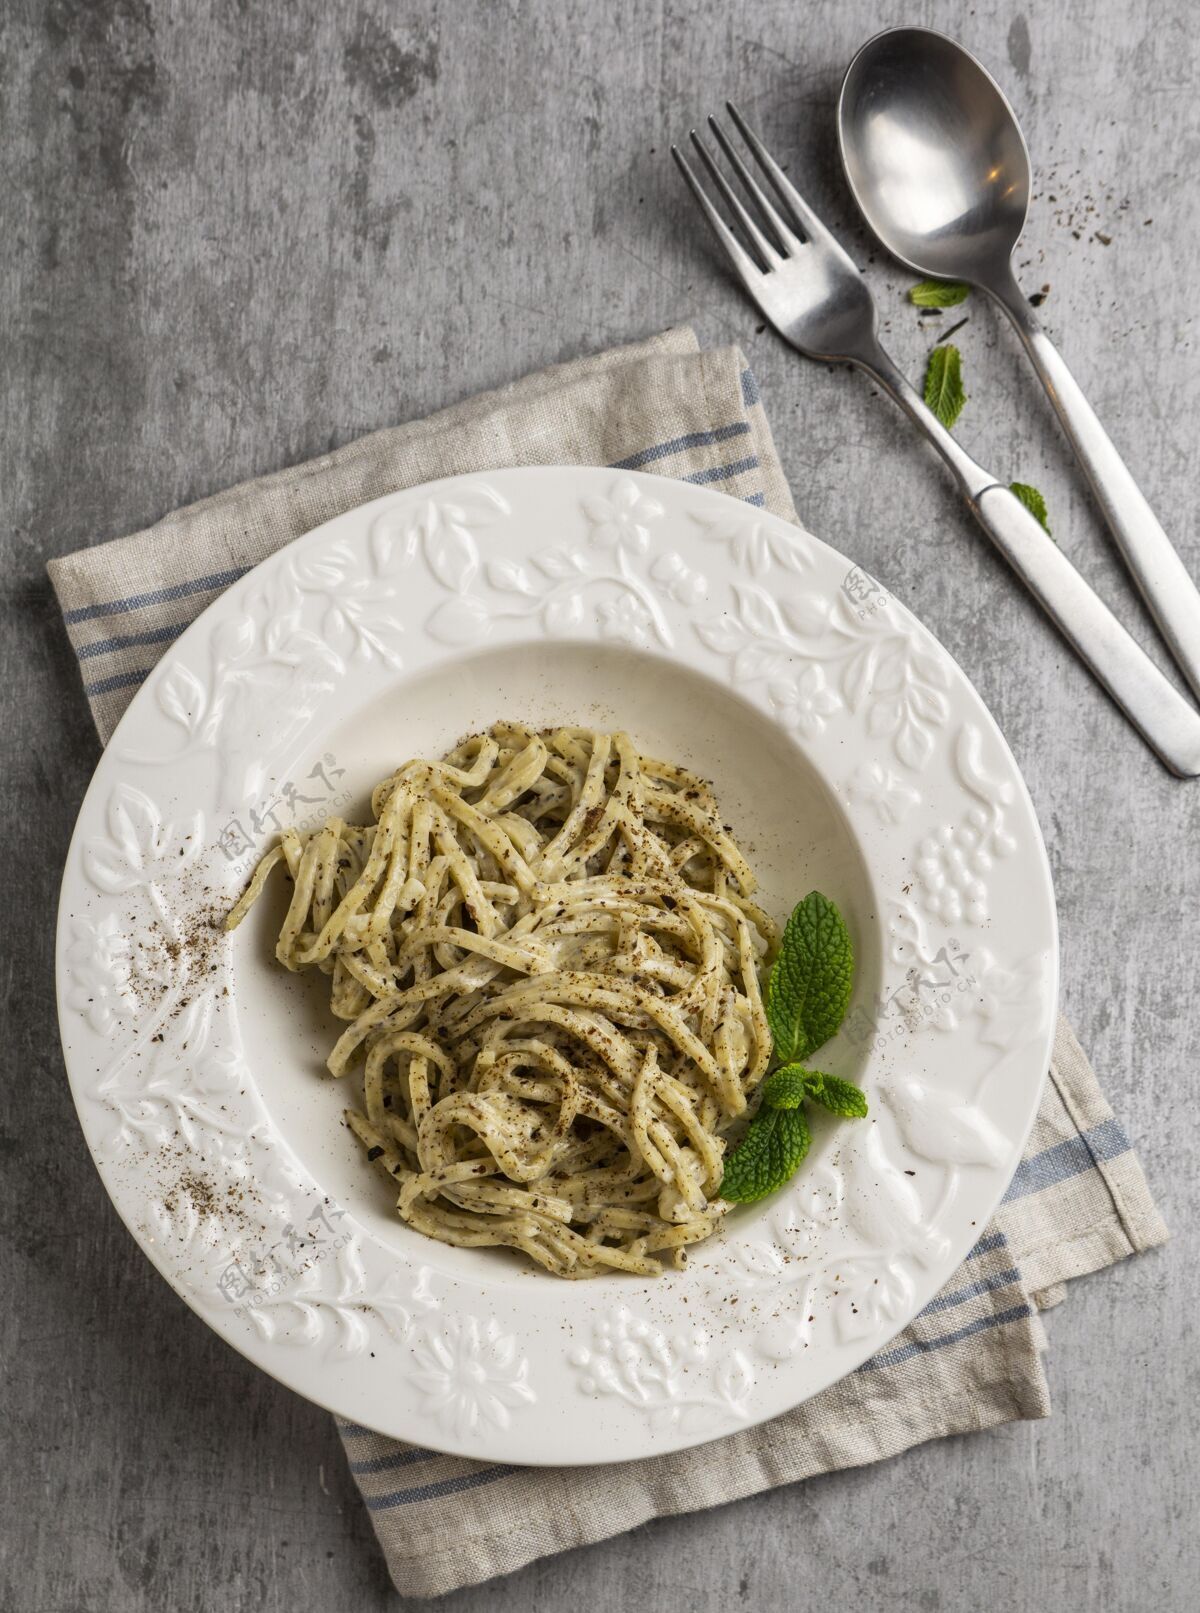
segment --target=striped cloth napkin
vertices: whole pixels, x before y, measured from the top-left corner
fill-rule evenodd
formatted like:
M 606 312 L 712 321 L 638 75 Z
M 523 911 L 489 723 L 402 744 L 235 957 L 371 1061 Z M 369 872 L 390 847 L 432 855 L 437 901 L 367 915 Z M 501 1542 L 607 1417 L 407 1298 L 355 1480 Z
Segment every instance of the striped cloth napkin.
M 945 1288 L 892 1344 L 840 1383 L 783 1417 L 707 1446 L 645 1461 L 598 1468 L 535 1469 L 475 1462 L 405 1445 L 343 1421 L 339 1429 L 398 1591 L 433 1596 L 515 1569 L 545 1554 L 600 1540 L 656 1517 L 707 1507 L 819 1473 L 879 1460 L 936 1437 L 1049 1414 L 1040 1311 L 1062 1299 L 1065 1282 L 1163 1242 L 1167 1236 L 1130 1145 L 1069 1027 L 1060 1020 L 1045 1094 L 1024 1158 L 995 1220 Z M 578 463 L 644 470 L 717 487 L 795 522 L 796 516 L 752 375 L 736 348 L 701 353 L 692 331 L 680 328 L 641 343 L 557 367 L 419 422 L 373 434 L 315 461 L 227 491 L 169 516 L 137 535 L 54 561 L 49 566 L 99 732 L 106 741 L 133 692 L 174 637 L 225 587 L 282 544 L 361 503 L 438 477 L 517 464 Z

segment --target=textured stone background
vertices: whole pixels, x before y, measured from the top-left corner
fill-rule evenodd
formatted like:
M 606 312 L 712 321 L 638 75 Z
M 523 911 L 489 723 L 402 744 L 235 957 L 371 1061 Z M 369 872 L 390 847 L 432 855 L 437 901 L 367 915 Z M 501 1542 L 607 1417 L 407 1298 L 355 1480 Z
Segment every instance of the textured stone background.
M 10 1 L 0 14 L 3 370 L 3 758 L 0 821 L 7 827 L 2 1318 L 6 1458 L 0 1466 L 0 1605 L 6 1610 L 367 1610 L 396 1604 L 330 1422 L 219 1343 L 154 1274 L 110 1210 L 76 1127 L 54 1031 L 52 929 L 60 863 L 98 749 L 43 569 L 46 557 L 138 528 L 173 506 L 554 361 L 691 318 L 708 340 L 739 339 L 752 357 L 801 511 L 918 610 L 983 691 L 1025 769 L 1051 853 L 1061 909 L 1065 1003 L 1140 1151 L 1175 1237 L 1168 1249 L 1077 1287 L 1049 1320 L 1055 1416 L 676 1521 L 541 1565 L 443 1604 L 456 1610 L 761 1609 L 1194 1608 L 1200 1565 L 1197 1522 L 1197 974 L 1200 788 L 1164 774 L 992 558 L 926 447 L 860 379 L 806 363 L 760 332 L 694 226 L 665 147 L 725 94 L 736 96 L 867 266 L 896 356 L 916 376 L 933 335 L 900 300 L 906 278 L 872 256 L 833 164 L 832 108 L 840 73 L 857 43 L 888 21 L 924 21 L 956 33 L 997 72 L 1020 110 L 1035 159 L 1037 196 L 1021 260 L 1026 289 L 1051 288 L 1042 313 L 1169 529 L 1200 571 L 1193 464 L 1200 385 L 1194 356 L 1200 32 L 1190 0 L 1060 5 L 662 0 L 388 4 Z M 960 337 L 971 395 L 960 436 L 991 468 L 1044 487 L 1058 539 L 1144 639 L 1152 638 L 1011 332 L 974 303 Z

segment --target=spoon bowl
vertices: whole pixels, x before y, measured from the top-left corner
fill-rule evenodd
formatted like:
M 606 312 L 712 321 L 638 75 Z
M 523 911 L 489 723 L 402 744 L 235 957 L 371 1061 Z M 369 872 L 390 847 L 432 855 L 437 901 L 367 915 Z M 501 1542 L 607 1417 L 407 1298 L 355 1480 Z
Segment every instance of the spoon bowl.
M 930 29 L 903 27 L 882 32 L 864 44 L 848 67 L 839 98 L 837 124 L 843 164 L 854 196 L 870 227 L 892 254 L 919 273 L 991 287 L 1010 276 L 1009 260 L 1026 222 L 1031 180 L 1030 157 L 1011 105 L 985 69 L 955 42 Z

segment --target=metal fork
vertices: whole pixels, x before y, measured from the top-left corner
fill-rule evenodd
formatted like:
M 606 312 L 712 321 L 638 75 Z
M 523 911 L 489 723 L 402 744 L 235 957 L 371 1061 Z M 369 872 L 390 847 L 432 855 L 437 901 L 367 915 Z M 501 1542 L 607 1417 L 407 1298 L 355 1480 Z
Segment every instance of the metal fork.
M 928 437 L 949 467 L 979 524 L 1076 652 L 1168 768 L 1181 777 L 1200 776 L 1200 715 L 1174 688 L 1056 546 L 1037 520 L 1005 486 L 973 460 L 930 410 L 878 342 L 875 298 L 853 262 L 798 192 L 732 103 L 725 103 L 730 116 L 776 199 L 769 198 L 715 118 L 707 122 L 749 204 L 743 204 L 702 137 L 692 129 L 690 140 L 743 238 L 727 223 L 680 149 L 672 145 L 672 156 L 751 299 L 785 340 L 807 357 L 849 363 L 871 375 Z

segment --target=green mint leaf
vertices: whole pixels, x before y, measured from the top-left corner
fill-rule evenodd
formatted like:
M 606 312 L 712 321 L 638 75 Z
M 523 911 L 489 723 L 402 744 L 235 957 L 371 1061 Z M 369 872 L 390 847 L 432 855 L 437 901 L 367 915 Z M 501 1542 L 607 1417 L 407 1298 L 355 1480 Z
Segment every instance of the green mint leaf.
M 970 286 L 961 282 L 949 281 L 925 280 L 910 288 L 908 295 L 910 302 L 918 307 L 942 309 L 957 306 L 966 300 L 970 293 Z
M 962 381 L 961 354 L 953 344 L 944 344 L 934 348 L 929 357 L 924 386 L 924 399 L 927 406 L 948 430 L 954 426 L 967 400 Z
M 1049 528 L 1047 507 L 1044 497 L 1038 489 L 1029 484 L 1012 482 L 1009 489 L 1041 525 L 1048 535 L 1052 535 Z
M 836 906 L 816 890 L 796 906 L 785 928 L 778 956 L 771 971 L 765 1005 L 776 1056 L 785 1063 L 806 1058 L 835 1034 L 845 1016 L 853 981 L 853 950 L 848 931 Z
M 840 1077 L 824 1073 L 816 1073 L 815 1080 L 811 1074 L 809 1092 L 813 1099 L 834 1114 L 844 1118 L 861 1118 L 867 1116 L 868 1108 L 866 1096 L 856 1085 Z
M 729 1202 L 755 1202 L 774 1192 L 792 1176 L 806 1155 L 811 1139 L 803 1107 L 775 1108 L 763 1107 L 755 1117 L 742 1140 L 726 1160 L 719 1196 Z
M 779 1109 L 795 1109 L 799 1106 L 809 1091 L 810 1073 L 799 1064 L 789 1064 L 776 1071 L 763 1083 L 762 1100 L 764 1106 Z

